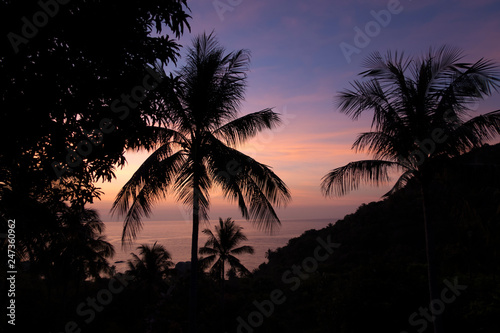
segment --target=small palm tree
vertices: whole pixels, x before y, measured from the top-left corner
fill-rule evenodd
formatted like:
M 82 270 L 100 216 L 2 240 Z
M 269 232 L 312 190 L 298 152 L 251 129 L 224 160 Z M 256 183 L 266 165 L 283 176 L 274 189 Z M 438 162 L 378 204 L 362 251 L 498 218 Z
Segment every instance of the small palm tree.
M 144 244 L 140 245 L 137 249 L 139 252 L 139 256 L 131 252 L 132 258 L 133 259 L 128 261 L 129 270 L 131 274 L 142 280 L 152 284 L 163 281 L 169 268 L 173 266 L 170 253 L 164 247 L 156 242 L 151 246 Z
M 198 235 L 200 219 L 207 220 L 210 206 L 209 191 L 215 187 L 220 188 L 227 199 L 238 204 L 243 217 L 250 219 L 264 230 L 270 231 L 281 223 L 272 205 L 285 205 L 290 199 L 290 193 L 284 182 L 267 166 L 240 152 L 235 148 L 265 129 L 272 129 L 281 122 L 278 114 L 269 109 L 248 114 L 238 118 L 237 113 L 243 99 L 249 56 L 247 51 L 242 50 L 225 54 L 225 50 L 220 47 L 212 34 L 208 36 L 204 34 L 194 40 L 193 46 L 188 51 L 185 65 L 174 76 L 163 73 L 163 85 L 156 90 L 163 96 L 157 107 L 163 114 L 160 127 L 151 127 L 150 141 L 156 144 L 157 149 L 151 154 L 119 192 L 111 210 L 125 215 L 122 241 L 134 238 L 142 226 L 141 217 L 150 215 L 153 204 L 172 192 L 176 193 L 177 199 L 192 209 L 193 227 L 192 232 L 190 298 L 190 332 L 196 332 L 196 303 L 197 297 Z
M 242 242 L 247 240 L 247 237 L 240 231 L 244 228 L 238 226 L 229 217 L 224 221 L 219 217 L 219 225 L 215 227 L 215 236 L 210 229 L 204 229 L 202 232 L 209 237 L 204 246 L 199 251 L 200 254 L 209 256 L 202 259 L 208 266 L 213 265 L 210 269 L 210 273 L 221 281 L 225 280 L 225 264 L 228 263 L 230 267 L 230 274 L 238 274 L 241 276 L 250 274 L 249 270 L 234 256 L 242 254 L 253 254 L 255 249 L 251 246 L 237 246 Z
M 440 161 L 459 155 L 479 146 L 500 133 L 500 110 L 473 117 L 469 117 L 472 103 L 478 102 L 498 89 L 499 75 L 497 68 L 491 61 L 482 59 L 474 63 L 461 63 L 462 51 L 444 46 L 420 59 L 405 58 L 403 54 L 388 54 L 385 60 L 378 52 L 371 55 L 366 62 L 367 71 L 359 74 L 369 79 L 364 82 L 354 81 L 352 90 L 346 90 L 339 95 L 341 110 L 356 120 L 363 112 L 373 111 L 372 131 L 360 134 L 352 147 L 357 151 L 365 151 L 373 156 L 372 160 L 356 161 L 332 170 L 322 179 L 322 190 L 325 195 L 344 195 L 364 183 L 376 185 L 389 182 L 390 171 L 398 171 L 401 175 L 388 195 L 403 187 L 411 179 L 415 179 L 421 186 L 428 266 L 429 291 L 431 299 L 439 299 L 439 291 L 437 287 L 434 248 L 434 225 L 429 214 L 429 185 L 437 170 L 436 166 Z M 435 332 L 441 332 L 441 316 L 437 316 L 434 326 Z
M 153 304 L 160 299 L 161 291 L 165 292 L 167 289 L 167 277 L 168 271 L 173 265 L 170 254 L 163 245 L 158 244 L 155 242 L 152 246 L 145 244 L 140 245 L 137 249 L 139 252 L 139 256 L 131 252 L 132 259 L 127 261 L 129 269 L 127 273 L 134 277 L 137 284 L 141 291 L 146 297 L 147 300 Z

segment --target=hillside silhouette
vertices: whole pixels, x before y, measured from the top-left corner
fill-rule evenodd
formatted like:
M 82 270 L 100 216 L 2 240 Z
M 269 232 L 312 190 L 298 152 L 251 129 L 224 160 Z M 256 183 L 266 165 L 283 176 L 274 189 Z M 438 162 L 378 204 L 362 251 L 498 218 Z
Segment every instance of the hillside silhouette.
M 380 328 L 387 332 L 416 332 L 425 326 L 423 320 L 412 326 L 408 318 L 421 307 L 428 307 L 425 244 L 422 222 L 421 195 L 417 185 L 411 182 L 406 187 L 385 199 L 360 206 L 356 212 L 321 230 L 309 230 L 299 237 L 290 240 L 287 246 L 268 252 L 269 262 L 260 266 L 254 277 L 254 285 L 263 286 L 270 291 L 277 287 L 285 290 L 288 298 L 265 323 L 259 332 L 271 332 L 277 329 L 289 332 L 361 332 Z M 449 161 L 437 161 L 435 167 L 440 176 L 433 179 L 431 185 L 432 213 L 435 217 L 439 287 L 445 288 L 444 279 L 466 285 L 467 289 L 452 303 L 446 306 L 443 313 L 449 331 L 498 332 L 499 324 L 495 319 L 500 313 L 499 293 L 500 205 L 500 144 L 492 146 L 486 145 L 469 153 Z M 289 291 L 291 284 L 274 281 L 294 265 L 300 265 L 303 259 L 312 256 L 319 239 L 328 239 L 341 245 L 305 279 L 295 291 Z M 432 328 L 429 322 L 424 332 L 430 332 Z

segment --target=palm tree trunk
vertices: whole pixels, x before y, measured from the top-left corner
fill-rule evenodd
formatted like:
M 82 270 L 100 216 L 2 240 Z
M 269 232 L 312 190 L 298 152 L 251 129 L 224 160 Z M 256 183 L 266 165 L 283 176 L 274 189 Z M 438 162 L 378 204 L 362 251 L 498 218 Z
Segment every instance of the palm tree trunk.
M 195 187 L 193 191 L 193 224 L 192 237 L 191 260 L 190 290 L 190 303 L 189 326 L 189 333 L 197 333 L 197 299 L 198 277 L 198 241 L 199 219 L 199 204 L 198 189 Z
M 435 243 L 434 226 L 431 221 L 430 216 L 430 211 L 429 207 L 430 203 L 429 188 L 429 179 L 425 176 L 421 181 L 422 202 L 426 243 L 426 252 L 428 267 L 428 278 L 430 301 L 441 299 L 437 283 L 437 270 L 435 248 Z M 435 319 L 433 323 L 434 333 L 444 333 L 443 326 L 442 315 L 435 315 Z
M 226 332 L 225 313 L 225 270 L 224 259 L 222 262 L 222 266 L 221 279 L 222 277 L 221 284 L 221 306 L 222 324 L 222 332 Z
M 221 277 L 220 275 L 222 285 L 224 284 L 225 270 L 225 264 L 224 266 L 225 261 L 223 260 L 221 260 L 222 262 Z

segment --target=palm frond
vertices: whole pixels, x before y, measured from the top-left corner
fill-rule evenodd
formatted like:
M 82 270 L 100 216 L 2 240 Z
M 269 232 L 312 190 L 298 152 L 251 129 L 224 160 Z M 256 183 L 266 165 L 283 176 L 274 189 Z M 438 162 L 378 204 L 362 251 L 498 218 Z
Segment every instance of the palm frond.
M 209 244 L 205 244 L 205 246 L 201 247 L 199 250 L 199 254 L 208 255 L 215 255 L 219 252 L 216 249 L 209 247 Z
M 273 223 L 280 224 L 279 220 L 273 208 L 273 204 L 279 207 L 284 206 L 289 202 L 291 198 L 289 190 L 285 183 L 267 166 L 256 161 L 250 157 L 236 150 L 225 145 L 213 136 L 207 143 L 208 156 L 209 156 L 208 162 L 212 171 L 212 178 L 222 189 L 226 197 L 231 197 L 239 202 L 240 209 L 245 213 L 244 216 L 250 218 L 260 227 L 271 232 Z
M 241 247 L 231 250 L 230 253 L 235 255 L 244 254 L 254 254 L 254 248 L 251 246 L 241 246 Z
M 245 197 L 242 188 L 240 187 L 241 183 L 236 175 L 240 173 L 241 169 L 236 161 L 232 161 L 227 159 L 212 158 L 210 162 L 211 162 L 212 177 L 215 183 L 221 187 L 225 198 L 232 202 L 236 202 L 240 210 L 241 214 L 245 219 L 249 219 L 249 214 L 247 205 L 245 201 Z
M 352 149 L 356 152 L 365 152 L 372 155 L 376 159 L 381 159 L 392 160 L 402 152 L 405 148 L 404 142 L 399 138 L 397 139 L 392 135 L 390 133 L 378 131 L 371 132 L 366 132 L 359 135 L 353 144 L 351 149 Z
M 204 246 L 205 247 L 211 247 L 217 250 L 221 248 L 221 245 L 219 239 L 213 234 L 211 230 L 207 228 L 208 229 L 205 229 L 201 232 L 208 236 L 208 238 Z
M 260 229 L 268 232 L 272 234 L 276 228 L 280 226 L 281 222 L 271 202 L 262 190 L 254 181 L 250 176 L 245 179 L 245 190 L 249 208 L 249 216 L 252 222 Z
M 256 134 L 264 129 L 271 129 L 280 124 L 279 114 L 273 112 L 271 108 L 256 112 L 251 113 L 233 120 L 220 127 L 212 133 L 217 137 L 221 139 L 229 145 L 234 146 L 244 143 L 247 140 L 255 136 Z
M 363 160 L 361 161 L 351 162 L 344 166 L 334 169 L 322 178 L 321 188 L 324 195 L 328 196 L 332 195 L 341 196 L 353 190 L 355 190 L 362 184 L 378 185 L 386 183 L 390 181 L 389 170 L 399 168 L 399 164 L 395 162 L 379 160 Z
M 122 188 L 115 199 L 111 211 L 114 214 L 125 215 L 124 226 L 122 237 L 122 244 L 135 238 L 137 233 L 142 227 L 142 217 L 146 217 L 150 216 L 153 204 L 165 196 L 168 188 L 173 182 L 183 163 L 183 152 L 179 151 L 169 156 L 170 150 L 169 145 L 164 145 L 152 154 L 145 161 Z
M 374 78 L 378 80 L 382 80 L 391 84 L 398 83 L 403 87 L 405 87 L 405 81 L 406 81 L 404 73 L 408 69 L 412 62 L 411 58 L 405 56 L 404 52 L 394 52 L 388 51 L 385 59 L 377 50 L 367 57 L 362 66 L 369 69 L 358 74 L 365 77 Z
M 469 151 L 470 149 L 479 147 L 483 145 L 483 143 L 494 138 L 500 134 L 500 110 L 496 110 L 485 114 L 474 117 L 458 126 L 449 133 L 446 141 L 444 142 L 445 150 L 449 152 L 456 151 L 455 154 L 462 153 Z
M 202 233 L 203 233 L 208 236 L 209 239 L 215 239 L 215 236 L 212 231 L 208 228 L 204 229 L 203 228 Z
M 462 127 L 476 134 L 480 138 L 485 141 L 492 139 L 496 136 L 500 134 L 500 110 L 495 110 L 482 115 L 477 116 L 465 122 L 461 127 Z M 459 127 L 457 130 L 461 129 Z
M 224 260 L 219 256 L 215 262 L 210 269 L 210 272 L 212 276 L 216 278 L 220 278 L 223 277 L 223 273 Z
M 426 92 L 432 93 L 438 91 L 442 91 L 443 87 L 446 88 L 450 81 L 450 78 L 464 65 L 458 62 L 463 58 L 463 51 L 459 48 L 447 45 L 443 45 L 437 49 L 431 47 L 427 53 L 415 61 L 412 70 L 413 78 L 418 85 L 423 86 Z
M 231 268 L 232 269 L 240 274 L 240 276 L 247 276 L 251 275 L 251 272 L 242 264 L 241 263 L 239 259 L 231 255 L 229 255 L 228 258 L 228 262 Z
M 378 80 L 373 79 L 366 82 L 355 81 L 351 84 L 353 89 L 346 89 L 337 96 L 339 103 L 340 110 L 350 116 L 353 120 L 357 120 L 363 112 L 369 111 L 373 111 L 372 127 L 374 127 L 378 130 L 387 130 L 388 127 L 395 128 L 400 128 L 404 126 L 405 122 L 400 110 L 405 110 L 406 103 L 404 99 L 397 98 L 397 94 L 381 86 Z
M 278 207 L 285 207 L 291 199 L 290 192 L 287 185 L 275 174 L 269 166 L 260 163 L 245 154 L 240 153 L 239 159 L 242 164 L 241 180 L 243 187 L 247 184 L 255 184 L 270 202 Z M 252 182 L 248 181 L 252 180 Z
M 95 251 L 101 256 L 105 258 L 113 258 L 116 253 L 116 252 L 113 245 L 106 240 L 106 236 L 100 236 L 95 239 L 90 241 L 91 245 L 90 247 Z
M 207 267 L 213 264 L 213 263 L 217 258 L 218 257 L 214 254 L 211 255 L 207 257 L 200 258 L 199 262 L 202 267 Z M 212 254 L 210 253 L 199 253 L 202 254 Z M 201 251 L 201 248 L 200 249 Z
M 398 178 L 398 179 L 395 184 L 391 189 L 390 191 L 383 195 L 383 197 L 388 197 L 392 195 L 406 186 L 411 179 L 414 178 L 415 171 L 413 170 L 409 170 L 405 172 Z
M 350 116 L 353 120 L 357 120 L 363 111 L 385 108 L 385 98 L 384 93 L 376 81 L 363 82 L 355 80 L 351 85 L 353 89 L 347 89 L 339 93 L 338 97 L 339 105 L 341 112 L 343 112 Z
M 481 59 L 472 64 L 460 64 L 460 68 L 455 70 L 444 79 L 440 81 L 437 87 L 432 87 L 440 99 L 435 111 L 441 114 L 453 112 L 453 116 L 459 118 L 463 117 L 466 110 L 465 105 L 477 102 L 490 95 L 500 87 L 500 74 L 498 66 L 491 60 Z

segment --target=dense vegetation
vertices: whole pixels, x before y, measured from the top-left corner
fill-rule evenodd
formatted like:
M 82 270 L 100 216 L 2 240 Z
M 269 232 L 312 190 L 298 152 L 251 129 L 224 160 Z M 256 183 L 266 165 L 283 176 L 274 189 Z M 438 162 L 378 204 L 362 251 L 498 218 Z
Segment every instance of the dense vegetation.
M 200 282 L 200 330 L 207 332 L 237 332 L 240 316 L 247 324 L 250 313 L 254 313 L 251 323 L 258 323 L 256 302 L 263 305 L 262 312 L 270 312 L 269 299 L 279 300 L 269 317 L 262 315 L 262 325 L 252 329 L 256 332 L 364 332 L 379 329 L 388 332 L 415 332 L 424 327 L 425 320 L 412 327 L 408 318 L 421 308 L 428 308 L 426 264 L 424 231 L 421 222 L 421 197 L 417 185 L 410 182 L 407 186 L 384 200 L 360 206 L 356 212 L 321 230 L 309 230 L 299 237 L 290 240 L 287 246 L 268 253 L 269 260 L 255 271 L 251 277 L 241 278 L 233 277 L 226 281 L 223 300 L 219 280 L 202 273 Z M 500 209 L 500 175 L 499 171 L 500 145 L 490 146 L 486 145 L 436 168 L 438 176 L 432 182 L 432 214 L 437 222 L 439 285 L 443 290 L 448 287 L 445 282 L 467 286 L 444 310 L 443 315 L 446 331 L 498 332 L 499 326 L 496 319 L 500 313 L 499 261 Z M 92 318 L 88 298 L 105 298 L 103 290 L 109 290 L 109 279 L 99 279 L 79 289 L 60 286 L 49 289 L 46 282 L 26 273 L 21 279 L 18 298 L 23 307 L 19 322 L 39 331 L 62 332 L 66 322 L 74 320 L 84 332 L 141 332 L 184 332 L 187 325 L 189 271 L 171 268 L 165 278 L 146 284 L 135 273 L 130 280 L 122 278 L 127 286 L 112 296 L 112 301 Z M 316 268 L 313 261 L 304 259 L 314 257 L 316 248 L 321 245 L 317 239 L 339 244 Z M 75 312 L 79 305 L 85 314 L 81 316 Z M 327 254 L 327 250 L 319 252 L 321 261 Z M 294 265 L 304 268 L 294 274 Z M 283 293 L 271 295 L 276 288 Z M 85 319 L 94 319 L 87 324 Z
M 297 332 L 361 332 L 379 330 L 389 332 L 417 332 L 424 324 L 412 326 L 408 318 L 421 307 L 428 307 L 426 263 L 424 229 L 421 223 L 421 196 L 417 185 L 411 182 L 407 187 L 384 200 L 359 207 L 356 213 L 347 216 L 334 225 L 319 231 L 311 230 L 289 242 L 288 246 L 271 253 L 268 263 L 261 266 L 254 279 L 271 290 L 276 286 L 289 291 L 290 285 L 271 283 L 294 264 L 300 264 L 301 259 L 311 256 L 317 243 L 317 237 L 324 239 L 330 234 L 332 241 L 342 244 L 295 292 L 288 292 L 289 300 L 278 309 L 277 314 L 266 320 L 269 326 L 262 333 L 274 329 Z M 432 181 L 432 201 L 431 214 L 436 219 L 438 273 L 441 291 L 447 286 L 441 281 L 457 279 L 459 285 L 466 285 L 467 289 L 451 304 L 447 305 L 443 314 L 446 332 L 497 332 L 499 328 L 496 318 L 500 312 L 498 276 L 499 272 L 500 190 L 500 179 L 499 175 L 500 145 L 483 147 L 454 160 L 438 170 L 440 176 Z
M 0 69 L 0 234 L 6 233 L 9 219 L 15 220 L 16 257 L 19 273 L 16 286 L 17 324 L 33 325 L 37 331 L 47 331 L 49 323 L 59 324 L 66 318 L 65 311 L 75 312 L 72 302 L 81 299 L 77 296 L 96 285 L 85 282 L 113 272 L 107 261 L 115 251 L 102 235 L 103 225 L 97 213 L 84 207 L 101 196 L 97 182 L 113 180 L 116 168 L 125 165 L 124 150 L 146 144 L 147 125 L 158 121 L 159 113 L 155 88 L 161 83 L 152 69 L 154 65 L 175 62 L 179 57 L 180 46 L 176 41 L 188 27 L 189 10 L 185 0 L 109 1 L 35 1 L 28 2 L 1 0 L 0 8 Z M 7 241 L 3 236 L 0 245 L 3 254 L 7 255 Z M 5 272 L 2 268 L 2 295 L 6 287 Z M 3 294 L 2 305 L 9 301 Z

